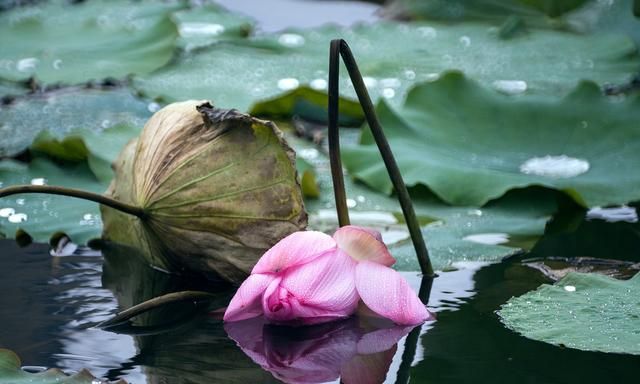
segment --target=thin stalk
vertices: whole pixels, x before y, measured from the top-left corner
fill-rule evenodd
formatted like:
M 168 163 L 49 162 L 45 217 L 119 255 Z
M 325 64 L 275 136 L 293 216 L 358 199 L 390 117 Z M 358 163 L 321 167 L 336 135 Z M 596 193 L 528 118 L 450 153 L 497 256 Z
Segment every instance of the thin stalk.
M 16 194 L 33 193 L 41 193 L 68 196 L 96 202 L 128 214 L 133 215 L 142 219 L 146 217 L 145 209 L 124 203 L 103 195 L 85 191 L 57 186 L 21 185 L 17 185 L 0 189 L 0 198 Z
M 217 296 L 211 293 L 202 291 L 182 291 L 178 292 L 174 292 L 150 299 L 120 312 L 115 316 L 97 325 L 98 328 L 106 328 L 120 325 L 139 315 L 160 307 L 173 303 L 187 301 L 210 300 L 217 297 Z
M 340 40 L 332 40 L 330 48 L 328 102 L 328 119 L 329 124 L 328 129 L 329 153 L 331 170 L 338 222 L 340 227 L 345 226 L 350 224 L 348 209 L 346 201 L 346 197 L 340 153 L 339 134 L 338 118 L 339 114 L 339 66 Z
M 338 216 L 340 226 L 349 225 L 349 220 L 340 154 L 338 129 L 339 83 L 339 55 L 342 57 L 357 95 L 367 121 L 384 162 L 399 200 L 411 237 L 423 275 L 431 277 L 434 275 L 427 248 L 408 192 L 390 147 L 376 115 L 375 110 L 354 57 L 347 43 L 341 39 L 331 40 L 330 51 L 329 76 L 329 93 L 328 116 L 329 120 L 328 133 L 332 176 Z

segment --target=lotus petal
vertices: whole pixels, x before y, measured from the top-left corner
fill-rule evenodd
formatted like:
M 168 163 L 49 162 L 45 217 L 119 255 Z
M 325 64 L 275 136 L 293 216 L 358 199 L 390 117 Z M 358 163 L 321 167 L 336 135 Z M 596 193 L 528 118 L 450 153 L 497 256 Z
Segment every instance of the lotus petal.
M 238 321 L 258 316 L 263 314 L 261 298 L 268 285 L 275 279 L 273 276 L 260 274 L 251 274 L 243 283 L 239 288 L 226 309 L 223 319 L 225 321 Z
M 400 325 L 412 325 L 421 323 L 430 318 L 430 314 L 426 308 L 406 281 L 400 274 L 392 269 L 371 261 L 362 261 L 356 266 L 355 277 L 355 283 L 359 294 L 364 303 L 372 310 L 380 315 L 389 319 Z
M 350 256 L 357 261 L 368 260 L 387 266 L 391 266 L 395 263 L 395 259 L 391 255 L 382 240 L 379 232 L 373 230 L 355 226 L 345 226 L 338 229 L 335 233 L 333 237 L 340 248 L 346 252 Z
M 266 318 L 278 322 L 286 322 L 297 321 L 307 324 L 321 323 L 347 317 L 354 313 L 358 303 L 359 298 L 355 288 L 354 276 L 355 262 L 341 250 L 329 253 L 297 268 L 293 268 L 285 273 L 281 281 L 271 283 L 264 294 L 263 303 L 263 308 Z
M 278 273 L 283 272 L 288 268 L 302 265 L 311 261 L 327 252 L 336 250 L 336 242 L 329 236 L 321 232 L 309 231 L 302 231 L 291 234 L 280 241 L 263 255 L 252 270 L 252 273 Z

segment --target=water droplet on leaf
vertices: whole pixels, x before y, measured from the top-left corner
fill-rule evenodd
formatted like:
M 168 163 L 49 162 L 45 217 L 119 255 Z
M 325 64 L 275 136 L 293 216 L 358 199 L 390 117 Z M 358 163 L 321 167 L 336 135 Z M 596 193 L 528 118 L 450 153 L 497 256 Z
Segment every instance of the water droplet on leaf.
M 22 213 L 14 213 L 8 217 L 8 221 L 12 223 L 21 223 L 27 221 L 28 217 L 26 214 Z
M 541 157 L 536 157 L 526 160 L 520 167 L 520 171 L 525 174 L 535 175 L 552 178 L 571 178 L 587 172 L 590 167 L 588 161 L 571 157 L 565 155 L 555 156 L 548 155 Z
M 493 82 L 494 88 L 499 91 L 508 94 L 517 94 L 525 92 L 527 89 L 527 84 L 525 81 L 517 80 L 497 80 Z
M 306 39 L 302 36 L 297 34 L 288 33 L 284 33 L 286 34 L 282 34 L 278 39 L 278 42 L 283 45 L 289 47 L 298 47 L 304 45 Z
M 225 29 L 223 25 L 217 24 L 197 22 L 185 22 L 180 25 L 179 31 L 180 35 L 185 36 L 215 36 L 223 33 Z
M 479 234 L 468 235 L 462 239 L 464 240 L 482 244 L 495 245 L 507 243 L 509 240 L 509 235 L 505 233 L 483 233 Z
M 296 88 L 299 86 L 299 82 L 297 79 L 293 78 L 285 78 L 278 80 L 277 87 L 282 90 L 291 90 Z

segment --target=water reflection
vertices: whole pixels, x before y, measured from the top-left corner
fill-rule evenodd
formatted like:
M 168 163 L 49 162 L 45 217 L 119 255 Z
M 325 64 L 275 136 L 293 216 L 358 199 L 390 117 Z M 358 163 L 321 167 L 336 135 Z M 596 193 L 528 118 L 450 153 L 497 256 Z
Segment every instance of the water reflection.
M 384 381 L 396 351 L 398 341 L 411 331 L 414 327 L 395 326 L 387 322 L 377 323 L 379 319 L 360 317 L 319 325 L 293 328 L 284 326 L 266 324 L 263 317 L 238 322 L 226 323 L 224 328 L 227 333 L 252 360 L 278 379 L 286 383 L 323 383 L 341 378 L 342 383 L 380 383 Z

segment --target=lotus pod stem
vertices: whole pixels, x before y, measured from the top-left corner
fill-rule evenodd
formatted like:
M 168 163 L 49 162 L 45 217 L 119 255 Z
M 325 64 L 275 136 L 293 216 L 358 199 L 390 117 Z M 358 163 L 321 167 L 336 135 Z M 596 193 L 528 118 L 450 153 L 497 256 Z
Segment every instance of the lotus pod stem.
M 143 208 L 124 203 L 104 195 L 94 193 L 82 190 L 75 189 L 57 186 L 23 185 L 16 185 L 0 189 L 0 198 L 16 194 L 33 193 L 40 193 L 67 196 L 93 201 L 110 207 L 124 213 L 132 215 L 142 219 L 146 218 L 146 213 Z
M 342 39 L 334 39 L 330 44 L 328 106 L 328 133 L 331 169 L 339 226 L 349 225 L 349 220 L 340 154 L 338 117 L 339 95 L 339 59 L 341 55 L 346 67 L 367 121 L 384 162 L 398 197 L 411 237 L 423 275 L 433 277 L 434 273 L 427 249 L 409 194 L 382 128 L 376 115 L 375 110 L 354 57 L 347 43 Z

